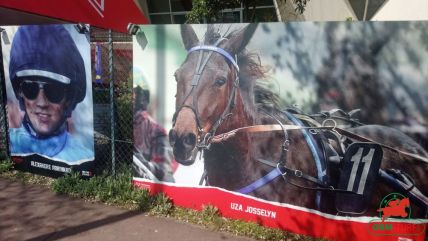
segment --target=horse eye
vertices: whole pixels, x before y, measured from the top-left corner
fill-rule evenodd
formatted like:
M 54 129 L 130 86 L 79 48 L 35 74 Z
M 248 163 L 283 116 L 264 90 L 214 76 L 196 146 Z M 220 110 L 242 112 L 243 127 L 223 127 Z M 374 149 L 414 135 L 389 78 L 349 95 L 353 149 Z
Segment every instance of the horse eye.
M 226 79 L 224 78 L 219 78 L 215 80 L 215 85 L 220 86 L 224 85 L 226 83 Z

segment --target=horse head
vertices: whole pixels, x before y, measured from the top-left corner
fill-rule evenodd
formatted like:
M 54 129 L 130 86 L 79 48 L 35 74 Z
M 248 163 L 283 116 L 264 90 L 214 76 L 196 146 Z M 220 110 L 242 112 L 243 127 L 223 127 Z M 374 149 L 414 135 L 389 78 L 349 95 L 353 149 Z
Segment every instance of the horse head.
M 169 135 L 175 158 L 180 163 L 184 165 L 189 165 L 193 164 L 198 148 L 203 148 L 204 145 L 208 145 L 210 137 L 214 135 L 216 130 L 228 116 L 233 108 L 239 85 L 239 67 L 236 56 L 246 47 L 257 26 L 252 24 L 230 34 L 226 37 L 222 37 L 214 31 L 214 27 L 209 24 L 204 43 L 200 43 L 196 34 L 190 25 L 181 25 L 181 34 L 184 45 L 188 53 L 187 57 L 180 67 L 175 73 L 175 78 L 177 83 L 176 104 L 176 111 L 174 115 L 173 126 Z

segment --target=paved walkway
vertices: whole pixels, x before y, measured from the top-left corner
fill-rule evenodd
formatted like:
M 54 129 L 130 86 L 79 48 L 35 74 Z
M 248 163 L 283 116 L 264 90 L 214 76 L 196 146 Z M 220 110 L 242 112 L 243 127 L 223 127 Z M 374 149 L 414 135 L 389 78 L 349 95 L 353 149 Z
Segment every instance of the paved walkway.
M 253 240 L 248 238 L 239 237 L 229 234 L 210 231 L 194 225 L 178 222 L 173 219 L 150 217 L 140 212 L 125 210 L 97 203 L 85 202 L 83 200 L 55 194 L 45 187 L 34 185 L 26 185 L 16 181 L 0 178 L 0 240 L 16 241 L 57 240 L 89 240 L 94 241 L 98 240 L 107 241 L 113 240 L 128 241 L 138 240 L 147 241 L 215 241 L 219 240 L 228 241 L 235 241 Z

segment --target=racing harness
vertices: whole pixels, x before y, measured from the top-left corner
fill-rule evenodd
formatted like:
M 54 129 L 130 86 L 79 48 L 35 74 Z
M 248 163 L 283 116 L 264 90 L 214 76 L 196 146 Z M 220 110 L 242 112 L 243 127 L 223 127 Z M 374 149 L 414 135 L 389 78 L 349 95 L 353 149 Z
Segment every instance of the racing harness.
M 317 209 L 321 209 L 321 196 L 323 191 L 336 192 L 336 207 L 339 213 L 350 214 L 360 214 L 365 213 L 372 194 L 374 185 L 379 178 L 395 190 L 405 194 L 417 205 L 425 210 L 425 218 L 428 214 L 428 198 L 416 187 L 413 179 L 405 172 L 395 169 L 381 170 L 380 166 L 383 155 L 382 147 L 402 155 L 418 159 L 428 163 L 428 158 L 384 145 L 365 137 L 350 132 L 337 126 L 337 119 L 353 126 L 363 125 L 351 117 L 355 112 L 346 113 L 341 110 L 337 109 L 310 116 L 300 113 L 293 109 L 289 109 L 283 113 L 288 119 L 292 121 L 294 125 L 285 125 L 276 120 L 280 124 L 248 126 L 236 129 L 213 137 L 210 143 L 218 143 L 226 140 L 240 132 L 261 132 L 284 131 L 284 142 L 280 159 L 276 162 L 268 160 L 256 159 L 261 163 L 273 167 L 272 171 L 250 184 L 236 191 L 245 194 L 252 192 L 277 178 L 282 177 L 288 183 L 301 188 L 317 191 L 316 200 Z M 296 130 L 301 131 L 312 154 L 317 170 L 317 178 L 307 174 L 300 170 L 287 167 L 285 158 L 289 143 L 287 131 Z M 327 175 L 327 168 L 329 164 L 340 166 L 341 173 L 338 185 L 332 185 Z M 296 177 L 314 183 L 316 187 L 303 186 L 292 182 L 285 177 Z M 323 117 L 322 125 L 313 117 Z M 335 149 L 331 144 L 331 140 L 337 144 Z
M 197 153 L 209 148 L 212 143 L 218 143 L 224 141 L 240 132 L 255 132 L 282 131 L 284 135 L 284 141 L 282 146 L 280 160 L 276 162 L 269 160 L 258 159 L 258 161 L 274 168 L 268 174 L 248 185 L 236 191 L 245 194 L 249 193 L 267 184 L 280 176 L 288 183 L 301 188 L 317 191 L 316 203 L 319 210 L 322 191 L 336 192 L 336 207 L 340 213 L 353 214 L 360 214 L 365 212 L 373 190 L 374 185 L 378 177 L 395 189 L 408 195 L 412 201 L 426 210 L 426 217 L 428 213 L 428 199 L 415 185 L 411 177 L 402 171 L 393 169 L 384 170 L 380 169 L 383 154 L 382 147 L 402 155 L 418 159 L 428 163 L 428 158 L 415 154 L 403 151 L 381 144 L 369 139 L 350 132 L 337 126 L 336 120 L 340 120 L 352 125 L 362 125 L 356 120 L 351 118 L 355 111 L 348 113 L 338 109 L 327 112 L 320 113 L 318 117 L 324 118 L 322 124 L 316 121 L 314 116 L 305 115 L 295 110 L 288 110 L 283 113 L 288 119 L 292 121 L 293 125 L 285 125 L 275 118 L 278 124 L 249 126 L 236 129 L 226 133 L 216 135 L 217 128 L 231 115 L 231 111 L 235 104 L 236 92 L 239 86 L 237 56 L 231 56 L 227 51 L 217 46 L 226 38 L 221 38 L 212 46 L 202 45 L 196 46 L 188 50 L 188 54 L 195 51 L 199 52 L 198 61 L 192 81 L 190 90 L 174 114 L 173 121 L 174 126 L 178 113 L 184 108 L 188 108 L 195 114 L 198 131 L 198 136 L 202 137 L 192 158 L 196 158 Z M 213 52 L 218 53 L 224 57 L 230 65 L 235 77 L 227 105 L 221 116 L 210 130 L 203 130 L 200 121 L 197 105 L 197 100 L 194 94 L 204 68 Z M 313 177 L 300 170 L 287 167 L 286 162 L 286 155 L 288 151 L 289 143 L 287 131 L 300 129 L 311 152 L 317 168 L 317 177 Z M 342 166 L 339 184 L 335 188 L 327 177 L 327 167 L 329 163 Z M 293 176 L 314 183 L 317 187 L 311 187 L 299 185 L 290 181 L 286 176 Z M 342 137 L 352 141 L 347 147 L 341 141 Z M 191 105 L 184 104 L 189 97 L 193 99 Z M 331 139 L 338 147 L 334 148 L 328 143 Z M 205 172 L 201 179 L 200 185 L 206 177 Z M 208 54 L 203 59 L 204 51 Z

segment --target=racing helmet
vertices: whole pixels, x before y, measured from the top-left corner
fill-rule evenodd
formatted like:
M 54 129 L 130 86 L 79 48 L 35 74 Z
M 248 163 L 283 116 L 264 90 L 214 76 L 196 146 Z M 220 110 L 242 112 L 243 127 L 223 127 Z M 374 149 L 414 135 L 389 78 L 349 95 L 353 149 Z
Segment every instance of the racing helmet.
M 138 110 L 142 108 L 146 109 L 148 104 L 150 103 L 150 90 L 149 85 L 148 85 L 146 76 L 143 71 L 138 67 L 134 66 L 133 69 L 133 90 L 135 95 L 134 104 L 134 110 Z
M 68 108 L 64 111 L 66 118 L 70 117 L 77 104 L 81 102 L 85 98 L 86 92 L 86 74 L 84 61 L 75 43 L 67 29 L 62 25 L 28 25 L 19 27 L 13 39 L 10 54 L 10 59 L 9 70 L 10 78 L 15 95 L 19 101 L 21 110 L 25 110 L 25 106 L 20 95 L 22 81 L 27 78 L 39 78 L 46 79 L 52 82 L 64 84 L 68 93 L 65 96 L 69 102 Z

